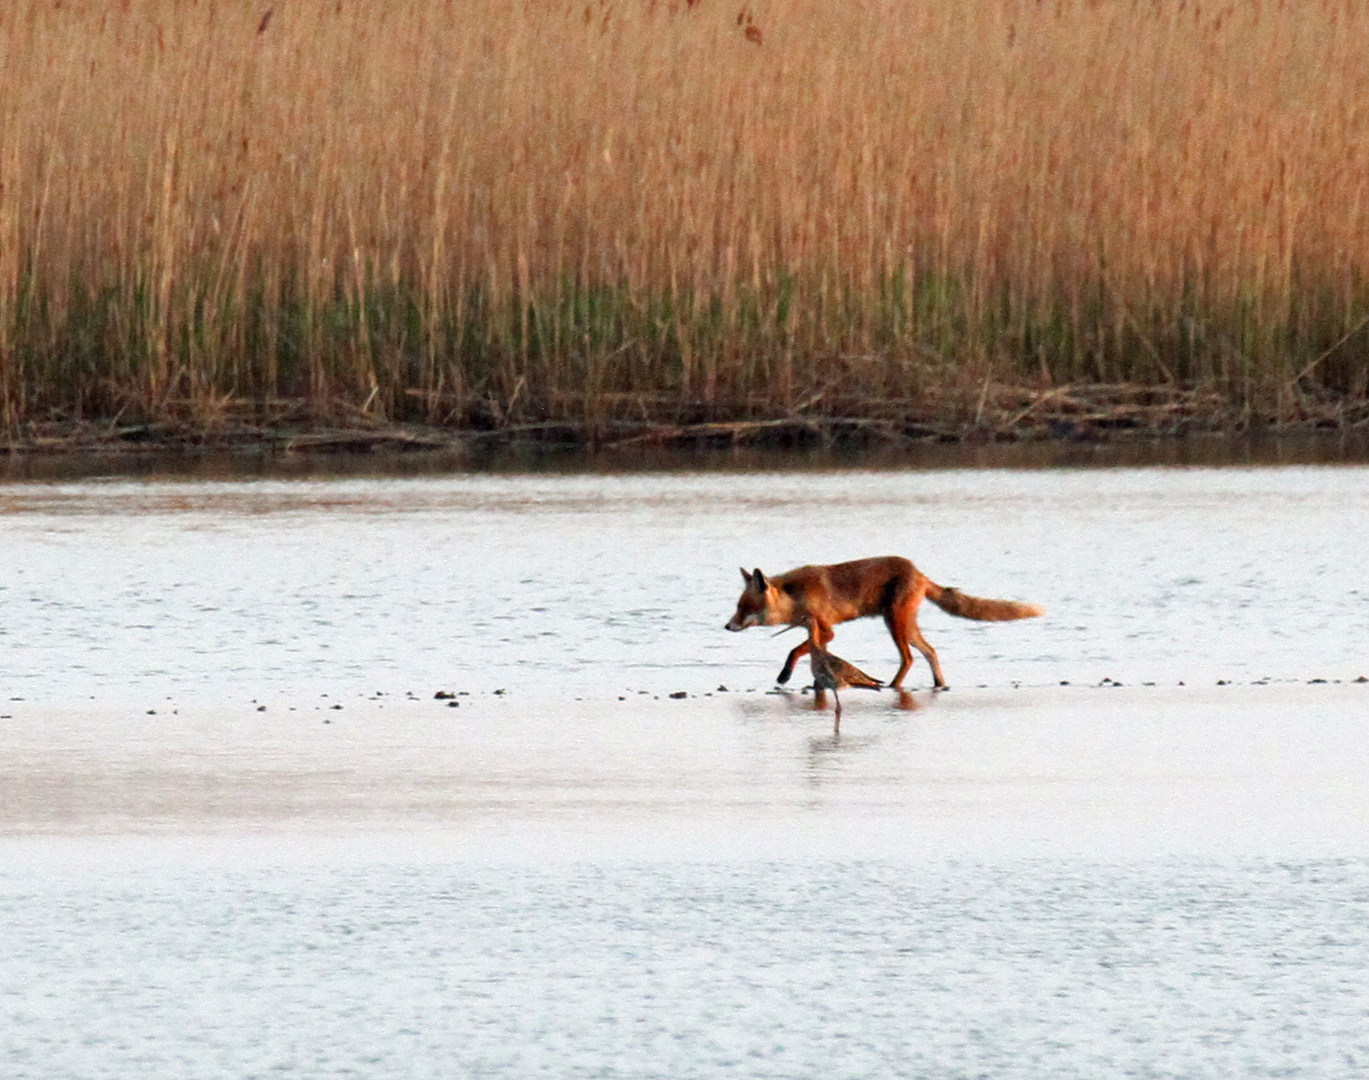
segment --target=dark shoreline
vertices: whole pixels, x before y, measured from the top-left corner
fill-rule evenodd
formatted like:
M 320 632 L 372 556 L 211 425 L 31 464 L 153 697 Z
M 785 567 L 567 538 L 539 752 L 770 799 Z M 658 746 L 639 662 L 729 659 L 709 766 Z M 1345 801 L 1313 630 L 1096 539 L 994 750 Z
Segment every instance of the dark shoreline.
M 709 425 L 703 430 L 661 425 L 630 429 L 619 441 L 546 437 L 546 427 L 485 433 L 403 424 L 214 430 L 149 425 L 135 428 L 88 424 L 46 430 L 30 443 L 11 442 L 0 456 L 0 481 L 60 481 L 99 477 L 159 477 L 210 480 L 264 478 L 419 476 L 467 472 L 602 472 L 1013 468 L 1174 466 L 1181 467 L 1369 464 L 1369 430 L 1286 425 L 1231 430 L 1159 431 L 1129 428 L 1084 438 L 1022 434 L 989 436 L 970 430 L 957 437 L 889 439 L 869 436 L 865 427 L 837 419 L 826 425 L 812 420 L 786 425 Z
M 57 418 L 16 424 L 0 440 L 0 451 L 15 454 L 114 453 L 147 451 L 308 453 L 384 451 L 465 453 L 473 455 L 519 447 L 554 451 L 616 451 L 634 448 L 717 449 L 905 448 L 935 443 L 974 444 L 1041 442 L 1103 443 L 1210 435 L 1225 437 L 1274 437 L 1312 434 L 1369 435 L 1369 401 L 1321 400 L 1302 395 L 1276 409 L 1260 410 L 1233 401 L 1211 389 L 1082 383 L 1043 388 L 987 383 L 979 393 L 934 394 L 917 401 L 864 400 L 842 405 L 762 413 L 753 404 L 639 403 L 632 416 L 572 415 L 533 407 L 517 418 L 477 413 L 443 424 L 382 418 L 340 401 L 320 408 L 304 400 L 238 404 L 232 414 L 221 410 L 206 418 L 192 410 L 143 421 Z

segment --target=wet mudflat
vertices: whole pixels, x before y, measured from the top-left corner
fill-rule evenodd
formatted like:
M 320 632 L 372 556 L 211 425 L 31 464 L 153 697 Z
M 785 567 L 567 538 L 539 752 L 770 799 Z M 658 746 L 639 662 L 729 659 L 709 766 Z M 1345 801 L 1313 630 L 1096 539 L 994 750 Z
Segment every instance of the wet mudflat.
M 1369 1063 L 1369 1008 L 1361 986 L 1369 939 L 1369 616 L 1362 531 L 1369 518 L 1369 468 L 1331 466 L 448 477 L 248 482 L 100 481 L 1 485 L 0 911 L 8 944 L 0 963 L 0 1060 L 11 1077 L 236 1075 L 499 1076 L 1345 1076 Z M 924 604 L 922 623 L 953 688 L 935 695 L 919 659 L 904 697 L 847 691 L 841 733 L 798 687 L 776 693 L 772 679 L 797 636 L 723 632 L 746 566 L 770 570 L 879 553 L 906 554 L 940 584 L 1044 605 L 1045 618 L 1000 625 L 965 623 Z M 833 649 L 875 675 L 890 676 L 897 660 L 881 624 L 841 625 Z

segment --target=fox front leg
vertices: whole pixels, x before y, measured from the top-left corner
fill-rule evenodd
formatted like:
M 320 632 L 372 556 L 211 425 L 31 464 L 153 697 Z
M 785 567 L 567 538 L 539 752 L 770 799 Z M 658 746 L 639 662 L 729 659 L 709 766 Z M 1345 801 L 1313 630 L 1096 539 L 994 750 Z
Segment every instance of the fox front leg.
M 785 684 L 791 678 L 796 662 L 809 652 L 809 643 L 806 638 L 789 653 L 783 666 L 776 679 L 777 684 Z
M 822 620 L 812 619 L 808 624 L 809 636 L 789 653 L 785 663 L 777 678 L 778 683 L 785 684 L 792 675 L 796 662 L 809 653 L 812 641 L 816 640 L 820 647 L 825 648 L 834 637 L 834 630 Z

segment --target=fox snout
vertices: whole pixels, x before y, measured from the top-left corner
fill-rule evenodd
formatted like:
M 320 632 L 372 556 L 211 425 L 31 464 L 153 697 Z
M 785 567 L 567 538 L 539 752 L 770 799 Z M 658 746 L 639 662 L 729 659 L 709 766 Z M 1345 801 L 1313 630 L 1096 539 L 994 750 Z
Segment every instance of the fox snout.
M 755 616 L 749 616 L 744 619 L 735 614 L 725 625 L 725 629 L 729 631 L 737 632 L 756 624 Z

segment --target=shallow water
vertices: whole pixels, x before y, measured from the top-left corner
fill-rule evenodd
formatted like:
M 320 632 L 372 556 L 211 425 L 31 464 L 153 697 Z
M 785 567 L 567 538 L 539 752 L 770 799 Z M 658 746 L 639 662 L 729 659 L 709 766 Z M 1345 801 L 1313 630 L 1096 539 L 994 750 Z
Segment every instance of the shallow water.
M 1349 467 L 1283 469 L 876 472 L 716 475 L 541 476 L 311 482 L 0 485 L 0 601 L 9 613 L 0 636 L 11 695 L 46 704 L 122 698 L 153 708 L 166 697 L 244 703 L 263 694 L 284 694 L 297 706 L 322 693 L 508 689 L 565 701 L 569 692 L 702 691 L 722 680 L 766 686 L 793 640 L 721 633 L 740 586 L 738 564 L 771 570 L 885 552 L 906 554 L 935 580 L 982 595 L 1027 599 L 1045 605 L 1047 618 L 1008 625 L 955 621 L 929 606 L 922 620 L 954 686 L 1158 681 L 1353 678 L 1365 673 L 1367 469 Z M 894 655 L 877 620 L 843 627 L 835 647 L 888 676 Z
M 1369 635 L 1364 546 L 1369 468 L 1279 467 L 482 476 L 197 482 L 119 480 L 0 485 L 3 698 L 0 702 L 0 1074 L 13 1077 L 332 1076 L 1349 1076 L 1369 1065 L 1369 915 Z M 770 570 L 884 552 L 906 554 L 940 584 L 1044 605 L 1044 619 L 974 625 L 924 605 L 922 623 L 954 689 L 933 695 L 919 658 L 905 695 L 847 693 L 841 732 L 807 694 L 771 690 L 791 637 L 722 631 L 741 584 L 737 565 Z M 885 678 L 897 657 L 875 621 L 840 626 L 834 649 Z
M 1369 867 L 1362 861 L 1117 866 L 1064 860 L 959 864 L 870 861 L 687 863 L 671 861 L 636 864 L 573 863 L 544 868 L 459 862 L 435 865 L 164 872 L 56 884 L 6 876 L 5 1027 L 0 1042 L 8 1076 L 256 1076 L 841 1077 L 1354 1076 L 1369 1065 L 1363 974 L 1369 955 Z

